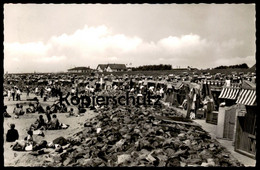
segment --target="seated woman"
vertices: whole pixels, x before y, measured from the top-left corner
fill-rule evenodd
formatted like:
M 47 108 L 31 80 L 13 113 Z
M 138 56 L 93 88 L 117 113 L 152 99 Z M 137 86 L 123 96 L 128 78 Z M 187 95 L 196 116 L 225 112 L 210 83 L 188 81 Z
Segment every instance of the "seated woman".
M 34 105 L 35 104 L 30 103 L 29 106 L 30 107 L 26 109 L 26 113 L 35 113 L 36 109 Z
M 47 123 L 47 129 L 50 130 L 55 130 L 60 129 L 60 124 L 59 120 L 58 120 L 56 115 L 54 114 L 52 117 L 51 121 Z
M 69 112 L 69 115 L 67 116 L 78 116 L 76 117 L 80 116 L 80 110 L 77 108 L 75 108 L 75 111 L 72 107 Z
M 31 125 L 30 128 L 31 129 L 35 130 L 40 129 L 45 129 L 46 128 L 46 124 L 44 118 L 43 120 L 43 115 L 40 115 L 38 119 L 34 122 L 35 123 Z
M 33 131 L 32 130 L 28 130 L 27 133 L 28 135 L 23 139 L 28 143 L 33 143 Z
M 16 113 L 16 111 L 19 107 L 19 104 L 17 103 L 13 110 L 13 113 Z
M 7 111 L 7 106 L 5 105 L 3 109 L 4 118 L 5 117 L 7 117 L 8 118 L 12 116 L 8 114 Z
M 20 141 L 16 141 L 16 143 L 10 147 L 14 150 L 17 151 L 33 150 L 33 146 L 36 144 L 34 140 L 33 142 L 33 131 L 29 130 L 30 131 L 27 131 L 28 136 L 25 137 L 24 140 Z
M 45 113 L 45 111 L 39 102 L 37 102 L 36 105 L 36 112 L 41 113 Z
M 24 114 L 23 107 L 24 106 L 20 105 L 17 103 L 15 108 L 14 108 L 13 112 L 16 116 L 23 115 Z

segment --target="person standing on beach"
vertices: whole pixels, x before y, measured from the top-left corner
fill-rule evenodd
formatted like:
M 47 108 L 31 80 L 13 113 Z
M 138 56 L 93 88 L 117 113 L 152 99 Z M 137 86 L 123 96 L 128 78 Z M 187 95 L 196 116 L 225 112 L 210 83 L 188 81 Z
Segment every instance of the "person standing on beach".
M 17 96 L 19 95 L 18 92 L 18 88 L 16 86 L 15 91 L 16 96 L 15 94 L 16 97 L 16 101 L 18 101 L 19 97 Z
M 7 92 L 8 100 L 9 101 L 10 101 L 11 95 L 11 90 L 9 88 Z
M 38 85 L 35 89 L 35 94 L 38 95 Z
M 15 91 L 14 86 L 11 90 L 11 94 L 14 102 L 15 99 Z
M 44 90 L 45 89 L 41 88 L 40 93 L 41 98 L 43 98 Z
M 28 86 L 26 86 L 27 96 L 29 96 L 30 91 Z
M 19 88 L 18 87 L 16 92 L 17 94 L 17 101 L 21 101 L 21 92 Z
M 51 120 L 51 115 L 50 117 L 51 113 L 50 106 L 47 106 L 46 109 L 46 114 L 45 112 L 47 119 L 47 121 L 50 122 Z

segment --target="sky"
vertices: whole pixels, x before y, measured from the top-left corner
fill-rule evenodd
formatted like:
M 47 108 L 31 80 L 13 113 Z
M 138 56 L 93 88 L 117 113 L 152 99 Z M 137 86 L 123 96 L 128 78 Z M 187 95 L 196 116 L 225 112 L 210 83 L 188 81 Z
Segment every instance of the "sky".
M 4 72 L 13 73 L 44 72 L 55 72 L 66 71 L 70 68 L 80 66 L 89 66 L 94 69 L 100 64 L 114 63 L 125 64 L 132 67 L 154 64 L 171 64 L 173 68 L 179 67 L 210 68 L 216 67 L 222 65 L 230 65 L 247 63 L 249 67 L 253 66 L 256 61 L 255 55 L 256 51 L 255 4 L 4 4 Z

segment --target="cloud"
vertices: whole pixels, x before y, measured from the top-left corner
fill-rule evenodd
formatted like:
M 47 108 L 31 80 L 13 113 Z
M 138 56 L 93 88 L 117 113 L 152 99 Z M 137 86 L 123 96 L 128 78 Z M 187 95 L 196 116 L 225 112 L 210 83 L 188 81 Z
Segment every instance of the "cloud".
M 44 44 L 41 42 L 34 42 L 22 44 L 18 42 L 14 42 L 16 43 L 4 43 L 4 48 L 6 53 L 7 51 L 8 55 L 20 56 L 22 55 L 26 56 L 37 55 L 44 55 L 47 51 L 49 47 Z
M 79 66 L 89 66 L 95 69 L 98 64 L 111 62 L 124 63 L 133 63 L 133 66 L 152 64 L 171 64 L 174 66 L 181 66 L 185 67 L 190 66 L 202 68 L 215 67 L 221 65 L 227 65 L 238 64 L 246 62 L 249 64 L 254 64 L 255 60 L 253 56 L 247 53 L 244 49 L 244 42 L 235 39 L 219 42 L 211 41 L 192 33 L 187 35 L 162 37 L 161 39 L 155 42 L 148 42 L 143 40 L 137 36 L 129 36 L 122 34 L 113 33 L 113 31 L 104 25 L 96 27 L 88 27 L 87 25 L 82 29 L 77 30 L 71 34 L 65 34 L 51 37 L 46 43 L 40 42 L 32 42 L 23 44 L 18 42 L 12 43 L 4 42 L 4 68 L 10 72 L 32 72 L 36 70 L 40 72 L 65 71 L 70 67 Z
M 52 63 L 55 62 L 53 63 L 61 62 L 61 61 L 66 59 L 66 57 L 64 56 L 53 56 L 49 57 L 45 57 L 37 59 L 34 59 L 35 62 L 42 63 Z

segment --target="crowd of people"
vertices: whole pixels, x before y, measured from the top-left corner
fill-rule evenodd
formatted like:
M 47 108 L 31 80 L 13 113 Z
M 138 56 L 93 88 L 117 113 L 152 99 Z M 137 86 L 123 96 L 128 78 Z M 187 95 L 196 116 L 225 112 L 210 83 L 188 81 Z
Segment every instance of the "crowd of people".
M 67 117 L 75 116 L 79 117 L 87 111 L 83 106 L 79 104 L 74 107 L 70 107 L 64 103 L 60 103 L 60 97 L 66 96 L 68 94 L 70 98 L 77 95 L 80 99 L 83 95 L 90 96 L 116 96 L 125 95 L 127 91 L 131 95 L 136 97 L 141 96 L 146 96 L 149 92 L 151 96 L 159 96 L 167 101 L 168 94 L 174 91 L 175 87 L 168 84 L 176 80 L 169 77 L 154 77 L 150 78 L 150 76 L 135 78 L 129 76 L 127 77 L 115 78 L 110 80 L 105 77 L 98 77 L 93 80 L 79 83 L 79 81 L 72 81 L 66 84 L 58 84 L 57 81 L 53 81 L 49 84 L 45 84 L 41 85 L 37 84 L 23 85 L 16 85 L 14 86 L 9 84 L 4 87 L 7 92 L 7 101 L 21 101 L 22 92 L 26 93 L 26 98 L 27 104 L 16 103 L 13 112 L 16 119 L 25 114 L 33 114 L 38 113 L 40 114 L 33 124 L 31 124 L 28 131 L 28 136 L 22 141 L 17 141 L 19 138 L 19 134 L 12 123 L 6 135 L 6 142 L 17 142 L 11 147 L 15 150 L 31 150 L 38 149 L 47 145 L 46 141 L 39 144 L 36 144 L 33 140 L 33 132 L 37 130 L 52 130 L 65 129 L 70 126 L 60 122 L 55 113 L 67 113 Z M 44 108 L 41 103 L 50 99 L 50 97 L 54 99 L 52 104 L 48 105 Z M 4 118 L 13 117 L 7 111 L 7 105 L 4 106 Z M 192 79 L 190 81 L 198 84 L 203 80 L 196 80 Z M 95 109 L 100 106 L 93 106 L 88 109 L 96 110 Z M 36 97 L 31 98 L 33 93 Z M 203 105 L 207 105 L 207 101 L 203 104 Z M 25 104 L 28 108 L 23 108 Z M 188 106 L 183 105 L 183 109 Z M 184 97 L 183 101 L 188 100 Z M 45 118 L 41 113 L 45 114 Z

